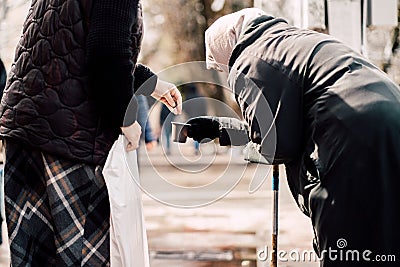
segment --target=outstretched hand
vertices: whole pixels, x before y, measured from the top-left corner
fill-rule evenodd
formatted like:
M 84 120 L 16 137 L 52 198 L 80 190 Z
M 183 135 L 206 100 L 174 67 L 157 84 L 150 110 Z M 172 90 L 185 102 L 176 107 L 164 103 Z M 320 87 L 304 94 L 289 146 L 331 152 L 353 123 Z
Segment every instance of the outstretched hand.
M 158 79 L 157 82 L 154 92 L 150 95 L 154 98 L 164 103 L 170 111 L 176 115 L 181 114 L 182 110 L 182 99 L 180 91 L 178 90 L 174 84 Z
M 250 140 L 248 136 L 248 126 L 245 122 L 240 120 L 236 118 L 228 117 L 200 116 L 191 119 L 186 123 L 190 125 L 188 128 L 187 136 L 194 139 L 196 141 L 201 142 L 210 141 L 216 138 L 219 138 L 219 144 L 222 146 L 241 146 L 247 144 Z

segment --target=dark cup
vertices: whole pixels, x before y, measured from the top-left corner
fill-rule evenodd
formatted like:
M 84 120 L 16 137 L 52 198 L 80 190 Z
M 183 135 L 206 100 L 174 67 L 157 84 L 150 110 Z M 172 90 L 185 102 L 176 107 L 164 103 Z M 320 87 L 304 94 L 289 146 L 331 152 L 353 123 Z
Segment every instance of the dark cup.
M 187 138 L 188 129 L 190 126 L 190 124 L 179 122 L 171 122 L 172 126 L 172 132 L 173 142 L 185 143 Z

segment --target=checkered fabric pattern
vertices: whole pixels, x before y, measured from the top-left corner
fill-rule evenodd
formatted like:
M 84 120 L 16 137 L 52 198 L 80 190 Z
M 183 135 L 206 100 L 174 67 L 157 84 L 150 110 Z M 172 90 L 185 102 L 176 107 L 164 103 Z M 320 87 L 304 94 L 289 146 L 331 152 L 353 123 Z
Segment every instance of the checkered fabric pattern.
M 38 151 L 31 150 L 15 143 L 6 142 L 5 183 L 5 197 L 6 213 L 11 253 L 12 266 L 36 266 L 40 267 L 51 266 L 110 266 L 109 216 L 110 212 L 107 191 L 100 167 L 85 165 L 58 159 Z

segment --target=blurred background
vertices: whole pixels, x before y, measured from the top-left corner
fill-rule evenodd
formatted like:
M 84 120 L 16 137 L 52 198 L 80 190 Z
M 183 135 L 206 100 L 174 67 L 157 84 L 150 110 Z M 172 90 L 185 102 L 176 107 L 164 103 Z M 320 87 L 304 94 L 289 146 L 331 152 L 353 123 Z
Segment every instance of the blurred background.
M 183 71 L 166 72 L 164 79 L 177 84 L 183 95 L 186 104 L 183 115 L 174 117 L 158 103 L 148 98 L 141 99 L 144 112 L 142 116 L 143 144 L 139 150 L 139 167 L 142 180 L 156 183 L 158 178 L 183 187 L 202 187 L 227 174 L 239 181 L 229 191 L 227 195 L 219 200 L 197 208 L 177 208 L 163 203 L 151 196 L 144 194 L 144 209 L 150 249 L 152 266 L 233 266 L 269 266 L 269 262 L 257 260 L 257 253 L 270 245 L 272 222 L 272 195 L 269 167 L 250 164 L 243 160 L 242 148 L 219 147 L 217 143 L 198 144 L 190 140 L 184 144 L 178 144 L 171 141 L 171 121 L 184 121 L 188 118 L 199 115 L 240 116 L 232 94 L 224 87 L 226 76 L 213 73 L 216 84 L 198 82 L 187 84 L 187 76 L 196 75 L 196 68 L 188 68 Z M 257 7 L 274 16 L 282 17 L 298 27 L 307 28 L 333 35 L 345 42 L 361 53 L 388 74 L 396 83 L 400 84 L 399 15 L 399 0 L 160 0 L 143 0 L 145 31 L 141 54 L 139 61 L 149 66 L 155 72 L 163 72 L 166 68 L 188 62 L 205 60 L 204 31 L 220 16 L 248 7 Z M 299 211 L 290 194 L 281 167 L 282 181 L 280 196 L 280 225 L 279 248 L 288 252 L 312 250 L 313 230 L 308 218 Z M 30 2 L 25 0 L 0 0 L 0 56 L 8 73 L 12 63 L 15 49 Z M 3 221 L 3 243 L 0 247 L 0 266 L 9 266 L 5 225 Z M 319 266 L 316 261 L 282 261 L 279 266 Z M 249 194 L 249 185 L 255 177 L 260 180 L 267 179 L 255 193 Z M 168 194 L 168 199 L 203 197 L 190 195 L 176 195 Z

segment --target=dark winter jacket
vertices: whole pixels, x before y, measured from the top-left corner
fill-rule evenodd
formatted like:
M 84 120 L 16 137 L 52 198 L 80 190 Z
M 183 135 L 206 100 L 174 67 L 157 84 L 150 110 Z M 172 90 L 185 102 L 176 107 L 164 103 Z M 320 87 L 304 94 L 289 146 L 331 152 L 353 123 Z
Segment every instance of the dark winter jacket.
M 251 137 L 254 142 L 261 143 L 262 154 L 276 163 L 286 164 L 289 185 L 294 196 L 303 212 L 310 216 L 309 203 L 309 193 L 313 185 L 329 176 L 345 177 L 345 169 L 335 169 L 336 173 L 330 171 L 340 164 L 344 164 L 343 159 L 347 157 L 341 151 L 353 149 L 356 155 L 357 148 L 339 138 L 363 139 L 365 143 L 377 141 L 368 127 L 377 121 L 366 122 L 370 116 L 367 112 L 383 113 L 375 108 L 384 106 L 394 114 L 399 114 L 400 106 L 400 89 L 385 74 L 351 49 L 330 36 L 312 31 L 293 27 L 289 25 L 282 19 L 265 16 L 261 16 L 253 21 L 243 30 L 230 59 L 230 67 L 229 84 L 234 90 L 245 119 L 251 128 Z M 319 171 L 310 156 L 316 146 L 319 150 Z M 381 120 L 390 125 L 383 127 L 394 127 L 395 123 L 389 123 L 389 114 Z M 382 142 L 381 149 L 386 149 L 384 139 L 380 138 Z M 399 135 L 399 129 L 392 129 L 393 134 Z M 365 120 L 365 125 L 359 123 Z
M 137 89 L 148 78 L 153 77 L 144 93 L 150 94 L 154 88 L 156 80 L 150 70 L 140 64 L 135 68 L 142 37 L 142 26 L 141 7 L 139 1 L 124 0 L 108 2 L 87 0 L 85 1 L 71 0 L 66 1 L 44 0 L 33 1 L 23 28 L 23 34 L 16 50 L 15 59 L 0 107 L 0 133 L 2 138 L 16 141 L 57 156 L 91 164 L 103 164 L 110 148 L 120 131 L 126 108 L 134 93 L 134 84 Z

